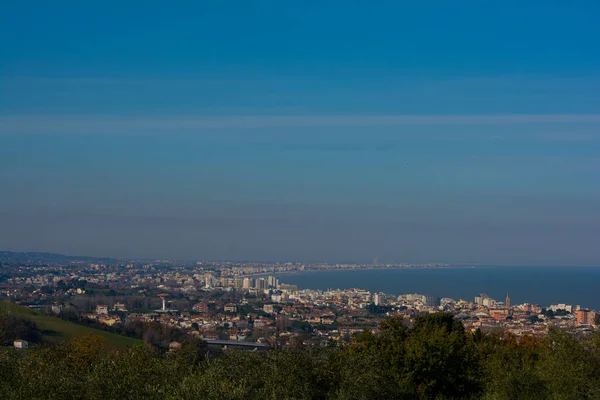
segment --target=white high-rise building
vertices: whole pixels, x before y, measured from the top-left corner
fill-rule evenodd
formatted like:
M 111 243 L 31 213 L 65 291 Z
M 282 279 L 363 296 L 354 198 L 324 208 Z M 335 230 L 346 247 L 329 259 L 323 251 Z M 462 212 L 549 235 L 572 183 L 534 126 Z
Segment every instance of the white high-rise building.
M 257 278 L 255 282 L 255 288 L 261 290 L 263 290 L 267 288 L 267 281 L 263 278 Z
M 273 276 L 269 276 L 267 279 L 267 281 L 268 287 L 277 288 L 279 284 L 279 282 L 277 278 Z
M 475 297 L 474 302 L 478 305 L 484 305 L 484 303 L 485 299 L 489 299 L 489 297 L 487 294 L 483 293 L 478 296 Z
M 379 293 L 375 293 L 373 296 L 373 303 L 376 305 L 384 305 L 386 301 L 385 295 Z
M 483 306 L 489 307 L 493 307 L 496 306 L 497 301 L 491 298 L 488 297 L 483 299 Z
M 213 287 L 215 283 L 214 284 L 215 279 L 214 275 L 210 273 L 206 273 L 203 278 L 204 282 L 204 286 L 205 288 L 209 288 Z
M 253 288 L 253 279 L 248 277 L 245 277 L 243 281 L 243 288 L 245 289 L 249 289 Z

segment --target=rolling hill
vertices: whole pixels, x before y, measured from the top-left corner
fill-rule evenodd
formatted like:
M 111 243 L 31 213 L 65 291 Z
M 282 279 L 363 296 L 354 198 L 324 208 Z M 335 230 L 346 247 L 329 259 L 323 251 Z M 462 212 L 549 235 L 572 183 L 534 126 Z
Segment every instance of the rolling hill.
M 0 262 L 15 263 L 21 263 L 33 265 L 58 263 L 79 262 L 115 262 L 116 260 L 112 258 L 102 257 L 80 256 L 73 256 L 53 253 L 35 252 L 22 252 L 0 251 Z
M 90 334 L 103 336 L 107 345 L 111 347 L 121 349 L 142 344 L 141 340 L 107 332 L 60 319 L 61 318 L 41 314 L 40 312 L 21 306 L 3 300 L 0 304 L 0 313 L 9 313 L 21 316 L 35 322 L 42 331 L 44 340 L 50 342 L 57 342 L 63 340 L 67 340 L 76 337 Z

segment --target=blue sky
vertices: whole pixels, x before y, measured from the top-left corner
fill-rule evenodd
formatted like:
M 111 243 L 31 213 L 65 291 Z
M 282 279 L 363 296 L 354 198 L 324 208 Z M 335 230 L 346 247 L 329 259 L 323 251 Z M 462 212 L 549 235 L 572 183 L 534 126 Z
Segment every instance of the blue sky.
M 503 2 L 491 5 L 480 2 L 429 2 L 424 6 L 409 2 L 305 2 L 293 6 L 284 2 L 182 2 L 168 8 L 160 1 L 125 8 L 118 2 L 32 2 L 3 3 L 0 14 L 0 235 L 0 248 L 123 257 L 333 261 L 429 262 L 535 265 L 600 265 L 600 131 L 600 54 L 597 50 L 600 8 L 595 2 Z

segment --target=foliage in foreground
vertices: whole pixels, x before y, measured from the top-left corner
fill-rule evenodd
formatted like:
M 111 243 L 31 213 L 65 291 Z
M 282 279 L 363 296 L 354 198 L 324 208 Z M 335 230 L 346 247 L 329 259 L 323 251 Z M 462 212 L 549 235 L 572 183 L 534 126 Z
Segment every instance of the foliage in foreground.
M 185 346 L 174 354 L 164 355 L 141 346 L 118 352 L 108 350 L 100 337 L 88 336 L 57 345 L 36 347 L 27 351 L 0 350 L 0 399 L 11 399 L 293 399 L 518 399 L 600 399 L 600 339 L 595 336 L 585 340 L 577 340 L 562 332 L 554 331 L 544 340 L 527 339 L 518 341 L 510 336 L 471 334 L 464 331 L 463 326 L 449 315 L 440 313 L 419 318 L 412 328 L 405 327 L 399 319 L 391 319 L 383 323 L 378 334 L 364 333 L 356 337 L 352 345 L 340 347 L 300 347 L 288 349 L 276 349 L 268 353 L 230 352 L 218 357 L 207 358 L 192 346 Z

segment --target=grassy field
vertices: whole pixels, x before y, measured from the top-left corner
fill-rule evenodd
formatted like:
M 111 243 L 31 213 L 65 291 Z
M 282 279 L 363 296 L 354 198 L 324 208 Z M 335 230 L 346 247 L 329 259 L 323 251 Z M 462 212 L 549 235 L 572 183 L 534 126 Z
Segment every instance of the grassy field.
M 105 342 L 108 346 L 121 349 L 141 344 L 141 340 L 115 334 L 66 321 L 56 317 L 44 315 L 37 311 L 8 302 L 2 301 L 0 304 L 0 313 L 4 314 L 8 312 L 15 315 L 19 315 L 35 322 L 42 331 L 44 340 L 54 342 L 90 334 L 99 335 L 105 337 Z

